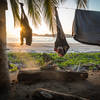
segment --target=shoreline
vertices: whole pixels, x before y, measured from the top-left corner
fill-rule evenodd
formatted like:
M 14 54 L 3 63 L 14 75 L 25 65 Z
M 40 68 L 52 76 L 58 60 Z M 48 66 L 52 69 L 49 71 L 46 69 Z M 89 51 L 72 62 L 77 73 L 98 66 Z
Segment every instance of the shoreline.
M 20 46 L 20 43 L 7 43 L 7 52 L 24 52 L 39 53 L 55 53 L 54 48 L 54 43 L 38 43 L 34 42 L 36 43 L 32 43 L 32 45 L 30 46 L 23 44 L 25 45 Z M 100 52 L 100 47 L 98 46 L 91 45 L 87 45 L 79 43 L 69 43 L 70 49 L 69 48 L 68 53 L 81 53 L 85 52 L 83 53 L 92 52 Z

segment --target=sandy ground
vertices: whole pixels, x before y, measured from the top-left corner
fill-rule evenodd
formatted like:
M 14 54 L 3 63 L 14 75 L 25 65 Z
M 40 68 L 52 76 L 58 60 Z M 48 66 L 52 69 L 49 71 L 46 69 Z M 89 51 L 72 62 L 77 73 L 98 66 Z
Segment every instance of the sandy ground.
M 34 84 L 30 85 L 26 85 L 18 83 L 16 85 L 16 83 L 11 85 L 11 89 L 10 100 L 32 100 L 32 94 L 35 89 L 40 88 L 48 89 L 54 91 L 63 93 L 67 94 L 71 94 L 79 96 L 86 98 L 90 100 L 100 100 L 100 71 L 89 71 L 88 74 L 89 72 L 89 76 L 87 80 L 77 81 L 72 82 L 52 81 L 41 82 Z M 13 78 L 15 81 L 16 79 L 16 77 L 10 77 Z
M 48 53 L 54 53 L 54 43 L 34 43 L 30 46 L 24 45 L 20 46 L 20 44 L 16 43 L 8 43 L 7 46 L 7 51 L 10 52 L 28 52 L 41 53 L 45 53 L 43 52 Z M 100 52 L 100 47 L 98 46 L 89 45 L 85 45 L 80 43 L 71 43 L 69 44 L 70 46 L 70 50 L 69 48 L 68 52 Z

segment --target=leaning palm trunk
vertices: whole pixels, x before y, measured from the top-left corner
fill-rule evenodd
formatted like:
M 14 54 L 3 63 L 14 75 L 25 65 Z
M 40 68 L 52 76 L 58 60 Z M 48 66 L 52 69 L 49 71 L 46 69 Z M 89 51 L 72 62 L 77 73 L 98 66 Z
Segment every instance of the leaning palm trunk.
M 0 40 L 0 92 L 7 91 L 8 91 L 8 90 L 10 86 L 9 75 L 8 70 L 8 66 L 7 55 L 5 51 L 5 47 L 4 43 Z
M 26 41 L 26 45 L 31 45 L 32 41 L 32 29 L 30 28 L 27 16 L 26 16 L 23 8 L 23 4 L 21 3 L 20 2 L 21 8 L 21 19 L 20 24 L 21 28 L 20 35 L 21 45 L 23 45 L 23 40 L 25 37 Z
M 10 83 L 8 71 L 8 64 L 7 57 L 5 49 L 6 49 L 6 22 L 5 24 L 6 20 L 5 11 L 7 9 L 7 5 L 6 2 L 7 4 L 6 0 L 1 0 L 0 3 L 1 4 L 0 9 L 0 92 L 3 92 L 5 89 L 7 92 L 10 85 Z
M 57 9 L 56 7 L 55 10 L 56 20 L 57 32 L 57 36 L 55 44 L 55 51 L 59 53 L 58 54 L 61 56 L 64 56 L 68 50 L 69 48 L 69 46 L 66 40 L 66 38 L 61 25 L 58 14 Z

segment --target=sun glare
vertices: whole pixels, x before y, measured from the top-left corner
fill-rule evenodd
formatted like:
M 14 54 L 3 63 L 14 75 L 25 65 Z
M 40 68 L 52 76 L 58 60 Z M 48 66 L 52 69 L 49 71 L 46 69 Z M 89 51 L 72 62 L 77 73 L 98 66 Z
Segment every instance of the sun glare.
M 17 37 L 21 37 L 20 36 L 21 27 L 17 27 L 14 29 L 14 33 Z
M 15 28 L 15 30 L 16 32 L 20 32 L 21 31 L 21 27 L 19 27 Z

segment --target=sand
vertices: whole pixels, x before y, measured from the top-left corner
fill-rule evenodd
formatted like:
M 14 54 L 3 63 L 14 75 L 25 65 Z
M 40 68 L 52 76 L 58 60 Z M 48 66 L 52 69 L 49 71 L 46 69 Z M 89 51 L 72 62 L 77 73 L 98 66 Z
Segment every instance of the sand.
M 32 43 L 32 45 L 30 46 L 25 45 L 25 44 L 21 46 L 20 45 L 19 43 L 8 43 L 7 46 L 7 52 L 25 52 L 40 53 L 54 53 L 54 43 Z M 100 47 L 98 46 L 91 45 L 87 45 L 79 43 L 69 43 L 70 47 L 70 50 L 69 48 L 68 53 L 72 52 L 70 53 L 75 52 L 77 53 L 82 52 L 100 52 Z
M 89 100 L 100 100 L 100 71 L 90 71 L 88 72 L 89 76 L 87 80 L 77 81 L 70 82 L 54 81 L 48 81 L 40 82 L 35 84 L 27 85 L 19 83 L 13 83 L 11 86 L 11 94 L 9 100 L 33 100 L 32 97 L 33 91 L 38 88 L 42 88 L 51 90 L 57 92 L 59 92 L 67 94 L 71 94 L 83 97 L 88 99 Z M 16 77 L 13 78 L 14 77 L 10 77 L 12 78 L 15 80 L 16 80 Z M 5 99 L 0 99 L 0 100 L 4 100 Z

